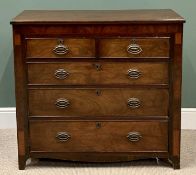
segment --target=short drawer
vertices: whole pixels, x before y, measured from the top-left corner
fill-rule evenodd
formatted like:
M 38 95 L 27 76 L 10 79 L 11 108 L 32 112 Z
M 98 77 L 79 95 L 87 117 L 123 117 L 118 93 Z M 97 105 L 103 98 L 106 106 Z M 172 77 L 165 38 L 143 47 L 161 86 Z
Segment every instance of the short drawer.
M 95 57 L 95 42 L 93 39 L 81 38 L 65 38 L 61 39 L 53 38 L 34 38 L 30 39 L 27 39 L 26 42 L 27 46 L 26 55 L 27 58 L 76 58 L 80 57 L 88 58 Z
M 132 85 L 140 85 L 145 84 L 149 85 L 154 84 L 154 85 L 158 84 L 160 85 L 164 84 L 168 84 L 168 63 L 144 63 L 138 62 L 140 63 L 131 62 L 127 63 L 113 62 L 66 62 L 62 63 L 32 63 L 28 64 L 28 84 L 38 84 L 47 85 L 51 84 L 62 85 L 94 85 L 98 84 L 109 85 L 113 84 Z
M 90 118 L 94 116 L 130 116 L 168 116 L 168 101 L 169 101 L 167 89 L 154 89 L 156 88 L 138 89 L 125 88 L 120 89 L 112 88 L 83 89 L 76 88 L 78 89 L 29 89 L 29 116 L 34 116 L 87 116 Z
M 152 151 L 161 152 L 168 152 L 168 125 L 166 121 L 139 121 L 135 122 L 127 121 L 65 121 L 54 121 L 30 120 L 30 143 L 31 151 L 58 152 L 148 152 Z
M 161 38 L 155 37 L 153 38 L 126 38 L 104 39 L 100 40 L 99 51 L 100 57 L 103 58 L 136 58 L 134 57 L 141 58 L 169 58 L 169 51 L 170 49 L 169 38 Z

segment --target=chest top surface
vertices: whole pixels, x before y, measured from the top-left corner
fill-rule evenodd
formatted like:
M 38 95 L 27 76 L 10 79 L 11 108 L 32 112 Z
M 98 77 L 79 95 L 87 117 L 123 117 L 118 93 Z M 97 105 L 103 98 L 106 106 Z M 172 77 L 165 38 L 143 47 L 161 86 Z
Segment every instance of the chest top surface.
M 26 10 L 14 18 L 11 22 L 11 24 L 48 24 L 52 23 L 63 24 L 70 24 L 79 23 L 83 24 L 104 23 L 157 23 L 161 22 L 170 23 L 182 23 L 186 21 L 179 15 L 174 11 L 169 9 L 155 9 L 153 10 L 57 10 L 59 11 L 51 10 Z

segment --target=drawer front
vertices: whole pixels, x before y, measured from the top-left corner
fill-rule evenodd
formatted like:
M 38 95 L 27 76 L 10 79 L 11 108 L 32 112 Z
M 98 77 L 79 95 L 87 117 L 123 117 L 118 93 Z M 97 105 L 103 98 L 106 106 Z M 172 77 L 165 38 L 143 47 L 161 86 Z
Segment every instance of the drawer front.
M 146 58 L 150 57 L 159 58 L 169 58 L 169 52 L 170 48 L 169 43 L 169 38 L 159 38 L 155 37 L 157 38 L 130 38 L 122 39 L 124 38 L 116 39 L 104 39 L 100 40 L 100 57 L 107 58 L 136 58 L 134 57 L 141 58 Z
M 146 84 L 168 84 L 168 63 L 123 63 L 115 62 L 117 63 L 109 62 L 95 62 L 97 63 L 89 62 L 68 62 L 64 63 L 32 63 L 28 64 L 28 78 L 29 84 L 46 84 L 69 85 L 91 85 L 102 84 L 106 85 L 117 84 L 137 85 Z
M 29 89 L 29 115 L 34 116 L 89 116 L 89 118 L 96 116 L 146 116 L 168 116 L 168 89 L 133 89 L 128 88 L 122 89 L 103 89 L 98 89 L 36 89 Z
M 27 49 L 26 54 L 27 58 L 73 58 L 82 57 L 86 58 L 91 57 L 95 57 L 95 42 L 93 39 L 77 38 L 52 39 L 36 38 L 34 39 L 28 39 L 26 40 L 27 44 Z
M 166 121 L 148 121 L 144 122 L 140 121 L 135 122 L 125 121 L 102 121 L 98 122 L 90 121 L 46 121 L 34 120 L 30 122 L 30 135 L 31 151 L 58 152 L 136 152 L 163 151 L 168 152 L 168 125 Z

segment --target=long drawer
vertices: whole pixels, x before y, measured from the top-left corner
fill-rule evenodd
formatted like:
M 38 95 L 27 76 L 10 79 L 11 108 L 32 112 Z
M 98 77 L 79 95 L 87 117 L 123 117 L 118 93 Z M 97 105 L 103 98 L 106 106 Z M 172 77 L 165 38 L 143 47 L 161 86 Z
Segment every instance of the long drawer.
M 114 88 L 82 89 L 29 89 L 29 115 L 32 116 L 89 116 L 89 118 L 97 116 L 160 116 L 168 116 L 168 105 L 169 99 L 168 90 L 166 89 L 144 88 L 146 89 L 122 88 Z
M 168 63 L 163 62 L 161 63 L 138 62 L 140 63 L 131 62 L 73 62 L 53 63 L 47 62 L 49 63 L 32 63 L 28 64 L 28 83 L 31 84 L 42 84 L 42 85 L 46 84 L 69 85 L 92 85 L 101 84 L 108 85 L 113 84 L 132 85 L 137 84 L 135 85 L 147 84 L 151 85 L 152 84 L 168 84 Z
M 139 121 L 135 122 L 127 121 L 86 121 L 54 121 L 30 120 L 30 135 L 31 151 L 58 152 L 146 152 L 155 151 L 168 152 L 168 123 L 165 121 L 145 121 L 147 122 Z

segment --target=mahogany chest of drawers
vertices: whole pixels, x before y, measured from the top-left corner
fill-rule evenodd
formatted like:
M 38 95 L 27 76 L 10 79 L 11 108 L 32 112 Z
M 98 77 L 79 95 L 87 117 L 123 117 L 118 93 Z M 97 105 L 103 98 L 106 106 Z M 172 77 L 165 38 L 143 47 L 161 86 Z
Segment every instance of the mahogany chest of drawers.
M 50 158 L 77 161 L 104 162 L 126 161 L 147 158 L 156 158 L 167 160 L 176 169 L 180 168 L 180 139 L 181 117 L 181 87 L 182 49 L 183 27 L 184 19 L 171 10 L 128 10 L 126 11 L 24 11 L 11 21 L 13 28 L 16 93 L 17 125 L 19 169 L 24 169 L 28 158 Z

